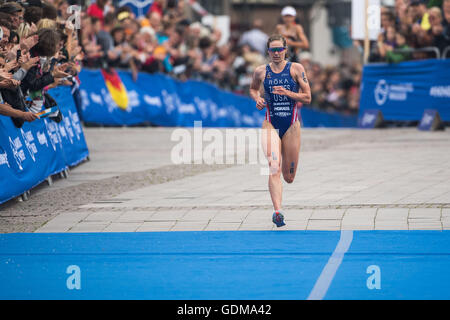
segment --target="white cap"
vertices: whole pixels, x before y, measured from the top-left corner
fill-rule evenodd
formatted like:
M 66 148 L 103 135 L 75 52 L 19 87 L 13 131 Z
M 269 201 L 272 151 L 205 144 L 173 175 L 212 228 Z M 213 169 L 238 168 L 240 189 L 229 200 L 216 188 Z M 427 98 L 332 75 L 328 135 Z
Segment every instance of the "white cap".
M 289 15 L 290 16 L 294 16 L 295 18 L 296 14 L 296 11 L 294 7 L 290 6 L 287 6 L 282 9 L 281 14 L 283 16 Z

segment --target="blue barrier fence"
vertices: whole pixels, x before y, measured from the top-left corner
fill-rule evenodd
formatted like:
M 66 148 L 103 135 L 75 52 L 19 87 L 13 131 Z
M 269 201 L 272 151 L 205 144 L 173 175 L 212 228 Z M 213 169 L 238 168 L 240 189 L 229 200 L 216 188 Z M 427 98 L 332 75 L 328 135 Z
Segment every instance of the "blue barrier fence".
M 404 62 L 396 64 L 380 64 L 366 65 L 363 70 L 361 89 L 360 109 L 359 113 L 361 117 L 365 111 L 371 109 L 379 109 L 382 113 L 384 119 L 395 121 L 417 121 L 421 119 L 425 109 L 433 109 L 437 110 L 444 121 L 450 121 L 450 59 L 442 60 L 429 59 L 431 60 L 425 60 Z
M 156 125 L 165 126 L 179 126 L 192 127 L 195 121 L 202 121 L 202 127 L 259 127 L 264 119 L 265 111 L 256 110 L 255 102 L 246 96 L 241 96 L 221 90 L 213 85 L 198 81 L 192 81 L 180 82 L 165 75 L 140 73 L 137 82 L 132 81 L 131 72 L 123 71 L 118 72 L 128 97 L 128 107 L 124 109 L 119 108 L 110 95 L 101 72 L 97 70 L 84 70 L 80 73 L 82 105 L 82 117 L 84 122 L 105 125 L 134 125 L 149 122 Z M 302 106 L 301 113 L 303 127 L 357 127 L 357 116 L 348 116 L 335 113 L 322 112 Z
M 0 204 L 19 195 L 39 184 L 51 175 L 58 173 L 84 160 L 89 154 L 82 128 L 71 92 L 71 87 L 59 87 L 48 92 L 56 100 L 63 116 L 63 120 L 58 124 L 48 119 L 43 119 L 24 124 L 22 128 L 17 129 L 9 117 L 0 116 Z

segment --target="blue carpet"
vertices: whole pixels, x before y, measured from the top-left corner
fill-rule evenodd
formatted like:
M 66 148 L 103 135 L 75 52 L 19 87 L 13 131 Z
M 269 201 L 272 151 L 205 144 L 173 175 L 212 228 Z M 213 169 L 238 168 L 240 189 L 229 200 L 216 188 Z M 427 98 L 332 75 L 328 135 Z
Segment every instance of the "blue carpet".
M 198 232 L 99 233 L 39 234 L 0 234 L 0 299 L 202 299 L 236 300 L 245 299 L 281 299 L 294 300 L 307 298 L 337 245 L 340 238 L 340 231 L 206 231 Z M 353 240 L 326 293 L 324 299 L 450 299 L 450 231 L 354 231 Z M 371 275 L 366 271 L 371 264 L 379 267 L 379 289 L 368 289 L 367 280 Z M 67 268 L 74 265 L 79 268 L 79 274 L 66 273 Z M 80 283 L 80 289 L 68 289 L 68 278 L 70 283 Z

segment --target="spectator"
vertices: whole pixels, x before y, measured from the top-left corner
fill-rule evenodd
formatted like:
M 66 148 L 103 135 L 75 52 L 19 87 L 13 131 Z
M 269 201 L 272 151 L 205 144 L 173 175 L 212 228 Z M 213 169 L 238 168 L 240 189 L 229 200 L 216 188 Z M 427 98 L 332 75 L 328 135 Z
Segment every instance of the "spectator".
M 446 46 L 450 45 L 445 38 L 443 33 L 444 29 L 443 24 L 443 19 L 441 9 L 437 7 L 433 7 L 428 10 L 429 18 L 430 23 L 431 27 L 429 31 L 430 36 L 433 38 L 433 46 L 438 48 L 441 54 L 443 53 Z
M 450 0 L 444 0 L 442 5 L 443 17 L 443 21 L 442 23 L 443 27 L 443 31 L 442 33 L 444 38 L 446 42 L 446 46 L 450 46 Z M 446 57 L 450 57 L 450 51 L 449 51 Z
M 386 61 L 392 63 L 398 63 L 404 61 L 406 61 L 410 59 L 411 53 L 406 50 L 410 49 L 410 48 L 406 43 L 406 39 L 404 35 L 400 32 L 396 32 L 395 35 L 395 39 L 396 47 L 399 51 L 395 52 L 392 50 L 388 50 L 386 53 Z M 401 51 L 400 50 L 404 50 L 403 52 Z
M 113 29 L 116 23 L 116 18 L 114 13 L 113 12 L 109 12 L 104 18 L 104 23 L 102 28 L 100 25 L 100 29 L 96 34 L 97 40 L 97 44 L 100 45 L 102 51 L 105 57 L 107 56 L 112 49 L 113 51 L 114 45 L 114 40 L 111 34 L 111 32 Z
M 412 19 L 413 27 L 414 28 L 418 28 L 415 25 L 426 31 L 430 29 L 430 24 L 428 19 L 428 15 L 426 5 L 424 0 L 411 0 L 410 5 L 410 14 Z
M 23 19 L 23 9 L 18 3 L 12 2 L 6 2 L 0 6 L 0 12 L 1 12 L 5 13 L 8 17 L 10 21 L 11 25 L 11 30 L 12 30 L 16 31 L 19 27 Z
M 418 48 L 427 47 L 433 45 L 433 36 L 429 31 L 431 27 L 427 10 L 424 2 L 420 0 L 412 0 L 410 8 L 410 13 L 412 21 L 412 25 L 411 30 L 413 37 L 413 47 Z M 426 54 L 417 54 L 416 56 L 417 58 L 426 57 Z
M 388 26 L 385 34 L 380 33 L 378 40 L 378 48 L 379 54 L 382 59 L 385 59 L 386 57 L 387 52 L 391 52 L 395 49 L 396 45 L 396 32 L 394 27 L 392 26 Z
M 309 42 L 303 30 L 302 26 L 296 23 L 295 19 L 297 14 L 295 8 L 288 6 L 283 8 L 281 13 L 282 17 L 283 23 L 276 26 L 276 33 L 283 35 L 287 39 L 287 43 L 289 51 L 287 55 L 288 59 L 293 62 L 298 62 L 298 55 L 301 49 L 309 49 Z
M 36 25 L 39 21 L 40 20 L 42 19 L 43 13 L 42 7 L 34 6 L 29 6 L 25 8 L 24 15 L 24 22 L 29 25 L 34 24 Z
M 394 14 L 390 11 L 389 10 L 381 14 L 380 19 L 381 17 L 380 25 L 381 23 L 381 32 L 384 33 L 385 33 L 389 26 L 390 27 L 395 27 L 395 18 Z
M 158 13 L 161 16 L 163 16 L 164 10 L 166 5 L 165 0 L 154 0 L 147 13 L 148 16 L 154 12 Z
M 267 42 L 268 38 L 267 34 L 262 31 L 263 22 L 262 19 L 255 19 L 253 23 L 253 28 L 246 32 L 244 32 L 239 41 L 239 45 L 246 45 L 246 44 L 250 46 L 252 50 L 258 51 L 261 55 L 266 56 L 267 54 Z
M 37 25 L 37 29 L 38 31 L 42 29 L 56 29 L 57 25 L 57 22 L 54 20 L 46 18 L 44 18 L 40 20 Z
M 56 20 L 58 16 L 58 13 L 56 7 L 52 5 L 54 4 L 46 3 L 44 2 L 42 5 L 42 18 L 44 19 L 46 18 L 52 20 Z
M 105 6 L 107 2 L 107 0 L 95 0 L 97 1 L 93 3 L 88 7 L 87 12 L 87 14 L 92 17 L 94 17 L 101 21 L 102 25 L 103 23 Z

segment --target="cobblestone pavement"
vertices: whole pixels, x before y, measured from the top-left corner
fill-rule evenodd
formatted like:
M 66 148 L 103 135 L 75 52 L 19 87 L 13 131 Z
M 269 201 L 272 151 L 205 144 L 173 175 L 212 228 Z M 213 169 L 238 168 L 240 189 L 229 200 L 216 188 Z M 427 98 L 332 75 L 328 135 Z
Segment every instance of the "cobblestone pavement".
M 375 230 L 450 229 L 450 132 L 421 132 L 414 128 L 366 130 L 348 129 L 303 129 L 299 168 L 294 184 L 283 183 L 283 208 L 287 227 L 275 228 L 271 221 L 272 209 L 264 164 L 173 164 L 171 154 L 177 142 L 170 140 L 175 128 L 84 128 L 90 152 L 90 161 L 72 169 L 67 179 L 57 179 L 52 186 L 40 186 L 32 191 L 31 199 L 25 202 L 11 201 L 0 207 L 0 232 L 113 232 L 213 230 Z M 254 152 L 260 143 L 250 143 L 247 152 Z M 226 154 L 234 155 L 234 151 L 226 148 Z

